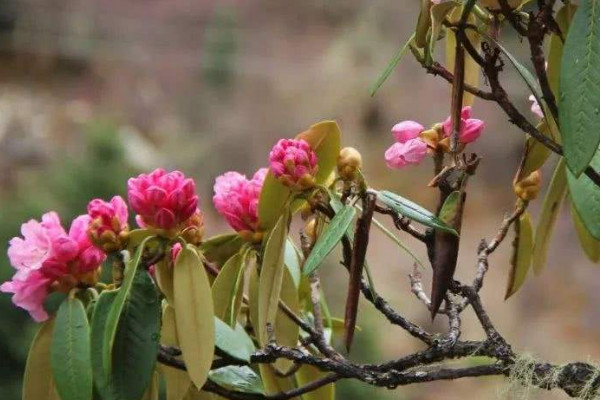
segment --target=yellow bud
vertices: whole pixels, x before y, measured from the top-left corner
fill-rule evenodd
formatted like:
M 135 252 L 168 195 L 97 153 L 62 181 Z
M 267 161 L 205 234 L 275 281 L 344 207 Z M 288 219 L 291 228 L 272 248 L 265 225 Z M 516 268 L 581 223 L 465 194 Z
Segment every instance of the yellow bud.
M 354 180 L 358 177 L 358 172 L 362 167 L 362 157 L 359 151 L 352 147 L 346 147 L 340 150 L 337 162 L 337 166 L 339 175 L 342 179 L 347 180 Z
M 514 183 L 514 191 L 517 196 L 521 199 L 527 201 L 532 200 L 536 198 L 541 188 L 541 173 L 538 169 L 526 177 L 518 182 Z
M 316 220 L 313 218 L 306 222 L 304 227 L 304 231 L 308 238 L 310 239 L 311 243 L 315 243 L 317 238 L 316 225 Z

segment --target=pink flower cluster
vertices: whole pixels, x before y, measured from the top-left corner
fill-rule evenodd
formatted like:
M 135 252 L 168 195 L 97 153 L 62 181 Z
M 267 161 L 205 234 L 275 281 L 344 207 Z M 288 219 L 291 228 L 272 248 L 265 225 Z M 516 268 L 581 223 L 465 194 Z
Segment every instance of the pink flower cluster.
M 422 125 L 413 121 L 403 121 L 395 125 L 392 129 L 392 133 L 397 142 L 385 151 L 385 159 L 389 168 L 396 169 L 418 164 L 424 159 L 428 152 L 428 149 L 443 149 L 442 145 L 447 144 L 452 132 L 452 122 L 450 116 L 443 123 L 435 126 L 432 130 L 426 131 Z M 484 123 L 482 120 L 471 118 L 471 106 L 466 106 L 461 111 L 461 118 L 459 136 L 459 141 L 464 145 L 471 143 L 479 138 L 484 128 Z
M 315 176 L 318 170 L 317 159 L 316 153 L 306 141 L 302 139 L 280 139 L 272 149 L 269 155 L 270 168 L 274 176 L 280 180 L 285 185 L 300 190 L 304 190 L 315 185 Z
M 484 121 L 477 119 L 471 118 L 471 106 L 465 106 L 461 111 L 461 119 L 459 135 L 459 141 L 464 144 L 472 143 L 479 138 L 484 128 Z M 446 137 L 450 137 L 452 132 L 452 123 L 450 115 L 442 124 L 444 136 Z
M 228 172 L 218 177 L 215 182 L 214 189 L 213 203 L 218 212 L 224 217 L 232 228 L 239 232 L 260 232 L 258 217 L 258 203 L 263 183 L 268 171 L 266 168 L 261 168 L 254 174 L 253 178 L 249 180 L 243 175 L 237 172 Z
M 418 123 L 413 121 L 403 121 L 392 127 L 392 132 L 397 142 L 390 147 L 385 153 L 385 159 L 389 168 L 398 169 L 406 166 L 419 164 L 426 156 L 428 148 L 427 144 L 418 137 L 425 128 Z
M 108 252 L 117 250 L 122 246 L 123 236 L 129 231 L 128 218 L 128 212 L 127 205 L 121 196 L 114 196 L 109 202 L 99 199 L 94 199 L 88 204 L 87 211 L 91 219 L 88 230 L 88 234 L 93 243 L 102 249 Z
M 195 184 L 192 179 L 186 178 L 180 171 L 167 172 L 162 169 L 157 169 L 149 174 L 142 174 L 135 178 L 128 179 L 128 194 L 130 205 L 137 214 L 136 221 L 142 227 L 149 227 L 167 230 L 171 230 L 179 228 L 197 211 L 199 199 L 195 192 Z
M 91 218 L 87 215 L 78 216 L 72 223 L 68 235 L 62 226 L 58 216 L 54 211 L 42 215 L 42 221 L 31 220 L 23 224 L 21 229 L 22 237 L 15 237 L 9 243 L 8 255 L 12 266 L 17 270 L 12 280 L 4 283 L 0 287 L 0 291 L 13 294 L 13 302 L 18 306 L 28 311 L 36 321 L 43 321 L 49 317 L 43 307 L 43 303 L 46 297 L 50 292 L 53 285 L 65 284 L 69 280 L 77 279 L 88 273 L 93 273 L 105 259 L 105 254 L 93 246 L 87 235 L 87 230 Z

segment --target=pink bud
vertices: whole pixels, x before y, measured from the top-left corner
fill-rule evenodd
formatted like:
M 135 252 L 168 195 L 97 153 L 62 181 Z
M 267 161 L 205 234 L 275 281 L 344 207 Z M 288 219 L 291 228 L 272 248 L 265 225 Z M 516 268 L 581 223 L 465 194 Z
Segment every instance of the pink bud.
M 471 106 L 465 106 L 461 111 L 461 119 L 459 135 L 459 141 L 464 144 L 467 144 L 477 140 L 483 131 L 485 125 L 483 121 L 478 119 L 470 118 L 471 114 Z M 452 123 L 450 115 L 442 124 L 444 135 L 445 137 L 449 137 L 452 132 Z
M 167 172 L 162 169 L 157 169 L 149 174 L 142 174 L 135 178 L 128 179 L 128 194 L 130 205 L 138 214 L 137 220 L 142 220 L 141 226 L 146 226 L 168 230 L 182 227 L 189 218 L 193 215 L 197 208 L 199 199 L 195 192 L 195 185 L 192 179 L 187 178 L 179 171 Z
M 286 185 L 298 190 L 303 190 L 315 185 L 315 177 L 318 169 L 316 153 L 304 139 L 281 139 L 276 144 L 271 151 L 269 156 L 270 168 L 276 178 Z
M 259 231 L 258 216 L 258 203 L 263 183 L 267 173 L 267 168 L 262 168 L 256 172 L 250 181 L 243 175 L 236 172 L 228 172 L 218 177 L 215 182 L 214 189 L 213 203 L 218 212 L 225 217 L 230 226 L 238 232 L 245 231 L 255 232 Z
M 416 122 L 408 120 L 396 124 L 392 129 L 392 133 L 398 142 L 403 143 L 407 142 L 409 140 L 417 138 L 424 129 L 422 125 Z
M 388 167 L 394 169 L 402 168 L 408 165 L 415 165 L 420 163 L 425 157 L 427 153 L 427 144 L 420 139 L 416 138 L 407 141 L 403 143 L 394 143 L 385 153 L 385 157 Z
M 532 102 L 531 106 L 531 110 L 534 114 L 540 118 L 544 118 L 544 116 L 541 108 L 537 100 L 533 94 L 529 96 L 529 100 Z
M 87 208 L 90 221 L 87 232 L 89 237 L 93 244 L 102 249 L 108 251 L 116 251 L 122 247 L 121 234 L 129 230 L 128 221 L 128 214 L 127 205 L 121 196 L 114 196 L 109 202 L 99 199 L 94 199 L 89 203 Z

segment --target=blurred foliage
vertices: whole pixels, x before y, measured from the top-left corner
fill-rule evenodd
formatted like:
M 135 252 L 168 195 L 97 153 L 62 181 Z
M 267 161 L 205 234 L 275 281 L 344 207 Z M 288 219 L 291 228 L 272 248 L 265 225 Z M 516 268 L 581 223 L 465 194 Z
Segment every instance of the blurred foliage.
M 237 19 L 234 11 L 231 7 L 223 6 L 217 7 L 213 17 L 205 32 L 204 44 L 202 58 L 202 71 L 207 84 L 214 89 L 223 90 L 230 88 L 234 77 L 235 69 L 235 58 L 237 46 L 236 23 Z
M 125 195 L 127 178 L 133 175 L 133 169 L 126 161 L 124 152 L 117 134 L 117 125 L 106 121 L 96 121 L 88 124 L 82 131 L 83 151 L 59 157 L 50 165 L 42 166 L 12 191 L 2 198 L 2 210 L 0 214 L 0 242 L 5 250 L 10 239 L 19 234 L 21 224 L 30 219 L 39 219 L 43 213 L 52 210 L 57 210 L 67 231 L 71 220 L 76 216 L 85 212 L 88 201 L 96 197 L 108 199 L 115 195 Z M 37 327 L 26 312 L 13 306 L 9 295 L 3 293 L 0 297 L 0 313 L 3 319 L 0 328 L 0 400 L 16 400 L 20 398 L 22 375 L 28 350 Z M 1 256 L 0 261 L 0 282 L 10 279 L 14 272 L 6 256 Z M 50 298 L 50 302 L 55 303 L 57 299 Z M 54 304 L 48 304 L 48 308 L 54 308 Z

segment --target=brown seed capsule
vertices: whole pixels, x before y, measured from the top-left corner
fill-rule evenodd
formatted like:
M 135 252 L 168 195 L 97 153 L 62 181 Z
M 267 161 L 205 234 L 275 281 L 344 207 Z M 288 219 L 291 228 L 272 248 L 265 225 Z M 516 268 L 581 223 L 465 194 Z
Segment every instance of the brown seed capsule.
M 541 188 L 541 173 L 538 169 L 526 177 L 518 182 L 514 183 L 514 190 L 516 195 L 523 200 L 527 201 L 532 200 L 536 198 Z
M 345 180 L 355 180 L 358 175 L 358 170 L 362 168 L 362 157 L 359 151 L 354 148 L 350 147 L 344 147 L 340 152 L 338 157 L 337 164 L 338 172 L 341 178 Z

